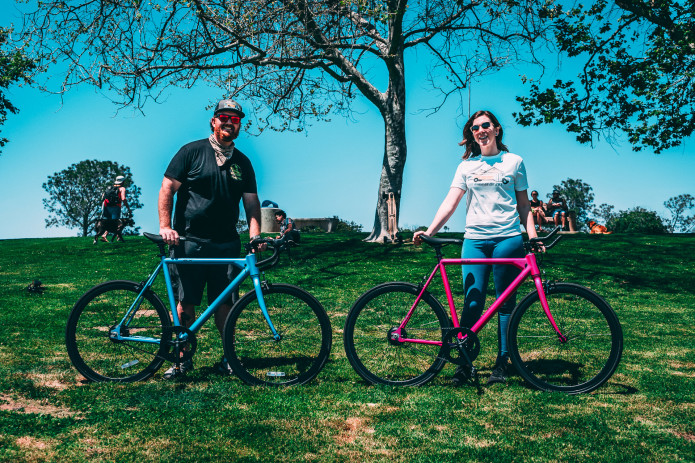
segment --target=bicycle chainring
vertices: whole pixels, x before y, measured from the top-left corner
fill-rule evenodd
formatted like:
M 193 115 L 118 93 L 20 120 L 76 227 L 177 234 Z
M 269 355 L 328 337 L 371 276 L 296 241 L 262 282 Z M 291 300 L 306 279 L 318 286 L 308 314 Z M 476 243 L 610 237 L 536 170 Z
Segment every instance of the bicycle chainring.
M 472 365 L 472 362 L 479 356 L 481 346 L 480 341 L 476 334 L 468 328 L 462 327 L 457 328 L 452 328 L 446 331 L 442 339 L 443 355 L 446 360 L 457 365 Z
M 161 342 L 167 346 L 166 353 L 162 355 L 166 360 L 174 363 L 178 362 L 180 363 L 191 359 L 196 351 L 197 345 L 197 340 L 195 335 L 191 330 L 186 327 L 180 326 L 170 326 L 164 328 Z M 181 337 L 185 334 L 185 338 Z

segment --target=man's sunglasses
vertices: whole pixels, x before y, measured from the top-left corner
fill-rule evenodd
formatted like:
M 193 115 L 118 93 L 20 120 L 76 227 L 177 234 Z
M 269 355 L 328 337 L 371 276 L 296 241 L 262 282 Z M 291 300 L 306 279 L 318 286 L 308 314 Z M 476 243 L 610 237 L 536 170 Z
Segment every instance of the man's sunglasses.
M 471 126 L 471 131 L 474 132 L 478 131 L 480 128 L 485 129 L 489 129 L 492 125 L 492 123 L 490 122 L 485 122 L 480 125 L 475 125 Z
M 239 124 L 241 120 L 241 117 L 232 115 L 220 114 L 219 113 L 216 117 L 223 123 L 227 123 L 229 122 L 235 124 Z

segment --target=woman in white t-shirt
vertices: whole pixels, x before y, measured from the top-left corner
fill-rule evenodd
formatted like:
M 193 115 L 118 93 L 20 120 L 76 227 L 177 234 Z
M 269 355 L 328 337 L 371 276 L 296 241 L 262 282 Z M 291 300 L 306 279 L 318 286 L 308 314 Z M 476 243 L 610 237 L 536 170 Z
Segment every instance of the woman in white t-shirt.
M 528 185 L 524 163 L 520 156 L 510 153 L 502 141 L 503 130 L 497 118 L 490 111 L 478 111 L 470 117 L 463 129 L 463 141 L 459 144 L 466 147 L 463 160 L 458 167 L 449 191 L 426 232 L 415 232 L 414 243 L 419 244 L 423 233 L 429 236 L 434 236 L 453 214 L 462 198 L 466 195 L 466 217 L 465 238 L 462 251 L 462 258 L 503 258 L 524 256 L 523 240 L 520 227 L 522 223 L 530 238 L 537 237 L 527 193 Z M 484 308 L 488 280 L 491 269 L 498 298 L 520 272 L 517 268 L 509 265 L 463 265 L 465 302 L 461 315 L 461 326 L 470 328 L 480 317 Z M 499 310 L 499 348 L 496 363 L 487 384 L 506 382 L 509 361 L 506 336 L 510 314 L 516 303 L 514 295 Z M 465 380 L 465 371 L 459 367 L 454 377 L 454 383 L 459 384 Z

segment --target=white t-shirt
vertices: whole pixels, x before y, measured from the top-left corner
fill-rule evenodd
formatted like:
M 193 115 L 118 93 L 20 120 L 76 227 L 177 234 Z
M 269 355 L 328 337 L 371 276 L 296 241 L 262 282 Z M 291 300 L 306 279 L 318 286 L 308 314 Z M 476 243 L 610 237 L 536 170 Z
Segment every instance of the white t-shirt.
M 458 167 L 451 186 L 459 188 L 468 193 L 466 197 L 466 204 L 467 210 L 466 217 L 465 238 L 482 239 L 496 237 L 516 236 L 521 233 L 520 220 L 517 209 L 516 192 L 528 189 L 526 171 L 522 158 L 516 154 L 504 152 L 494 156 L 475 156 L 462 161 Z

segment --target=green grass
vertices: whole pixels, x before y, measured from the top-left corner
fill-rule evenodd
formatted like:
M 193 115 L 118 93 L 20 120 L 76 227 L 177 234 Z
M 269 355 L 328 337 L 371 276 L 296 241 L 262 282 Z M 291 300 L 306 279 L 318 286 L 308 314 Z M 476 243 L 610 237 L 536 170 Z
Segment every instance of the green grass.
M 609 300 L 622 320 L 625 339 L 624 357 L 614 377 L 597 392 L 578 396 L 544 393 L 527 388 L 516 376 L 505 386 L 486 387 L 480 396 L 473 387 L 453 388 L 448 383 L 454 368 L 449 364 L 433 382 L 420 388 L 391 388 L 367 386 L 352 370 L 343 352 L 342 327 L 351 304 L 372 285 L 391 280 L 418 282 L 431 269 L 435 258 L 429 249 L 401 246 L 364 244 L 360 234 L 305 234 L 290 263 L 286 258 L 266 275 L 270 281 L 298 284 L 313 293 L 323 304 L 332 319 L 334 343 L 330 361 L 317 379 L 304 386 L 282 389 L 250 388 L 237 379 L 217 376 L 210 367 L 222 354 L 219 337 L 211 322 L 200 333 L 195 369 L 184 382 L 162 381 L 160 372 L 147 382 L 128 384 L 84 383 L 69 362 L 63 342 L 65 323 L 74 302 L 91 286 L 110 279 L 143 279 L 156 262 L 155 247 L 141 237 L 122 243 L 92 245 L 90 240 L 81 238 L 4 240 L 0 244 L 0 461 L 379 461 L 480 461 L 643 462 L 695 461 L 695 362 L 692 324 L 695 317 L 695 236 L 569 235 L 544 257 L 547 278 L 575 282 L 591 287 Z M 483 349 L 476 363 L 484 379 L 494 363 L 497 330 L 493 324 L 482 332 Z M 44 295 L 28 295 L 23 289 L 36 277 L 48 288 Z M 460 272 L 452 272 L 452 283 L 460 304 Z M 446 255 L 454 258 L 458 251 L 450 247 Z M 441 299 L 441 289 L 432 291 Z

